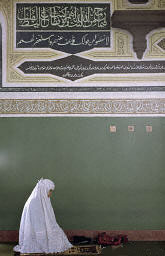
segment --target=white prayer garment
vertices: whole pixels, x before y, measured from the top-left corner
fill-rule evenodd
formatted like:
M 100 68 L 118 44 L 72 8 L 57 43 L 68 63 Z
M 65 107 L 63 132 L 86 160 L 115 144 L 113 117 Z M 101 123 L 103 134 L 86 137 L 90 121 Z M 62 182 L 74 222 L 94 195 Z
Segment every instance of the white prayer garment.
M 52 207 L 50 199 L 48 196 L 49 190 L 54 190 L 55 186 L 51 180 L 45 179 L 41 179 L 37 184 L 25 204 L 22 215 L 20 224 L 19 237 L 19 245 L 14 247 L 14 251 L 22 253 L 53 253 L 62 252 L 72 247 L 72 244 L 68 240 L 65 234 L 61 228 L 56 221 L 55 215 Z

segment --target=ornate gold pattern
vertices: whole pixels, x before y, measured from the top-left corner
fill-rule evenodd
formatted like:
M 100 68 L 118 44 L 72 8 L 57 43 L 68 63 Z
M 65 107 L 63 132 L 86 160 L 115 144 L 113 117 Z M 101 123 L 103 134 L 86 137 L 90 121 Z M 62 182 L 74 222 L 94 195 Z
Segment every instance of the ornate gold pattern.
M 8 74 L 10 74 L 10 79 L 13 80 L 24 80 L 20 78 L 22 77 L 16 73 L 17 72 L 12 71 Z
M 165 38 L 164 38 L 158 43 L 157 44 L 163 51 L 165 51 Z
M 164 60 L 164 49 L 159 46 L 159 42 L 163 40 L 165 37 L 165 30 L 160 29 L 155 32 L 151 33 L 148 37 L 148 50 L 146 52 L 145 57 L 150 58 L 163 58 Z
M 4 10 L 7 14 L 9 16 L 10 16 L 12 11 L 11 6 L 12 1 L 10 0 L 0 0 L 0 8 Z
M 9 62 L 11 66 L 14 64 L 18 62 L 22 59 L 22 55 L 20 54 L 9 54 Z
M 162 9 L 163 8 L 165 8 L 165 0 L 160 0 L 158 6 L 158 7 Z
M 122 115 L 127 114 L 142 114 L 140 115 L 149 114 L 155 115 L 160 114 L 165 114 L 165 99 L 142 99 L 144 100 L 136 99 L 126 99 L 122 100 L 112 99 L 100 99 L 94 100 L 88 99 L 84 100 L 78 99 L 65 99 L 61 100 L 49 99 L 0 99 L 0 114 L 43 114 L 56 114 L 54 115 L 63 114 L 109 114 L 113 115 L 118 114 Z
M 106 61 L 107 57 L 109 60 L 114 59 L 114 57 L 118 57 L 131 58 L 133 59 L 134 55 L 133 56 L 133 51 L 130 50 L 131 39 L 131 35 L 128 32 L 117 29 L 113 29 L 112 35 L 113 41 L 112 43 L 113 47 L 112 49 L 104 51 L 102 50 L 90 50 L 89 52 L 80 54 L 82 56 L 90 58 L 95 60 L 104 58 Z

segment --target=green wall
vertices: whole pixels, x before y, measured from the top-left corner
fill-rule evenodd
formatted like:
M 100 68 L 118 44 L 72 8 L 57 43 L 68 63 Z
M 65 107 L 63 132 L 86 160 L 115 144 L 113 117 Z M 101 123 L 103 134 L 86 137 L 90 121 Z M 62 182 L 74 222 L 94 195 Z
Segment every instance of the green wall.
M 151 118 L 147 117 L 143 118 L 121 118 L 99 117 L 95 118 L 63 117 L 58 117 L 54 118 L 0 118 L 0 125 L 0 230 L 11 230 L 19 228 L 19 223 L 23 206 L 26 200 L 30 194 L 38 179 L 42 177 L 52 179 L 56 184 L 56 188 L 53 194 L 52 202 L 58 223 L 65 229 L 91 229 L 122 230 L 165 229 L 165 118 Z M 117 125 L 117 133 L 109 133 L 109 125 Z M 147 134 L 145 130 L 145 125 L 153 125 L 153 132 Z M 136 125 L 135 132 L 128 132 L 128 125 Z

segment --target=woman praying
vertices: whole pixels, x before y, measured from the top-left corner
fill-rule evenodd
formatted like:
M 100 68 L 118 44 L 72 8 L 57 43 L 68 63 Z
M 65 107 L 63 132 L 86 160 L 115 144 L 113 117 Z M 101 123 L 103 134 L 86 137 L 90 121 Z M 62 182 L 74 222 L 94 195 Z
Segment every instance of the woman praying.
M 24 207 L 21 219 L 19 233 L 19 245 L 14 247 L 14 251 L 22 253 L 52 253 L 63 252 L 67 250 L 73 246 L 68 240 L 65 234 L 56 221 L 55 215 L 51 203 L 50 198 L 51 194 L 55 187 L 54 183 L 50 180 L 46 179 L 41 179 L 37 184 L 33 190 L 30 196 L 26 202 Z

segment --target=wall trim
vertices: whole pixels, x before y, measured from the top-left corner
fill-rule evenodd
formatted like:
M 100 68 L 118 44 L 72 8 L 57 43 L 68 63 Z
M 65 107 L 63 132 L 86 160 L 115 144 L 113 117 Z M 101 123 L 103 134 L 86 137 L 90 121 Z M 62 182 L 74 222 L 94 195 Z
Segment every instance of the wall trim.
M 120 234 L 124 234 L 128 236 L 128 240 L 131 241 L 165 241 L 165 230 L 114 230 L 116 231 L 110 230 L 65 230 L 65 232 L 69 239 L 71 240 L 72 237 L 76 235 L 86 236 L 91 238 L 95 238 L 98 234 L 98 233 L 105 232 L 108 234 L 113 235 Z M 18 230 L 1 230 L 0 233 L 0 243 L 13 242 L 18 242 L 19 233 Z
M 155 116 L 160 115 L 165 115 L 165 99 L 158 98 L 156 99 L 87 99 L 41 99 L 0 99 L 0 116 L 7 115 L 16 115 L 20 116 L 33 115 L 68 115 L 102 115 L 122 115 L 120 116 L 129 115 L 140 115 L 142 116 L 147 115 L 151 115 Z

